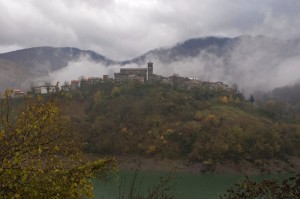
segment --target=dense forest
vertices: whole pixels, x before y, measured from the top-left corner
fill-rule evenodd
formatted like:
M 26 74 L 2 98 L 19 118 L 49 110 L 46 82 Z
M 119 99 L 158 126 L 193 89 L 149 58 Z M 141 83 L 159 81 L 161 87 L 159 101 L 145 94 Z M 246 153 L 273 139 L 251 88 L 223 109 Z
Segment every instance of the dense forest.
M 291 156 L 299 156 L 300 134 L 299 115 L 291 113 L 283 107 L 278 108 L 280 103 L 275 100 L 257 101 L 252 97 L 247 99 L 236 89 L 213 89 L 204 86 L 188 89 L 159 83 L 143 84 L 133 81 L 116 87 L 112 82 L 101 83 L 72 92 L 68 92 L 57 94 L 60 105 L 66 115 L 70 117 L 73 126 L 78 129 L 83 137 L 86 152 L 107 155 L 127 155 L 134 154 L 149 157 L 180 159 L 185 159 L 192 162 L 202 162 L 208 165 L 229 161 L 234 162 L 245 160 L 258 165 L 261 164 L 261 159 L 277 159 L 286 160 Z

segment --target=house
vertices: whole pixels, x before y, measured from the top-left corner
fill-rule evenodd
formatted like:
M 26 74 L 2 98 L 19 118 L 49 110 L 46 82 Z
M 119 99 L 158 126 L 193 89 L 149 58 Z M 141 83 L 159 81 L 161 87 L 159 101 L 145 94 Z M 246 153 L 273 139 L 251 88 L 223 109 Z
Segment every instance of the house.
M 86 87 L 90 86 L 90 81 L 89 83 L 88 79 L 82 78 L 79 83 L 80 85 L 79 84 L 80 88 L 88 88 Z
M 102 78 L 100 77 L 88 77 L 88 81 L 90 85 L 94 85 L 98 83 L 102 82 Z
M 190 80 L 185 82 L 185 83 L 187 87 L 187 89 L 191 89 L 195 87 L 199 87 L 203 85 L 203 82 L 199 80 L 195 79 L 190 79 Z
M 32 88 L 34 94 L 44 94 L 55 93 L 59 91 L 59 87 L 57 86 L 52 85 L 49 85 L 45 86 L 37 86 Z
M 25 96 L 25 93 L 23 91 L 16 89 L 17 90 L 13 90 L 12 95 L 13 98 L 21 98 Z
M 79 87 L 79 80 L 71 80 L 71 90 L 77 90 Z

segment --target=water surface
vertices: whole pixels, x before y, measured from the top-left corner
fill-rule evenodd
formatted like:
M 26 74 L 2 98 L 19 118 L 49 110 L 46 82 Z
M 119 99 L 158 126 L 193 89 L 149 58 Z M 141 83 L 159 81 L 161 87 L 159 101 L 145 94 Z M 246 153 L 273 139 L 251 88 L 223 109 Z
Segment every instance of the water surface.
M 147 192 L 147 188 L 151 187 L 159 181 L 162 176 L 171 175 L 173 179 L 170 185 L 177 199 L 220 199 L 219 195 L 225 193 L 227 189 L 236 183 L 241 182 L 246 176 L 241 174 L 236 175 L 212 174 L 201 174 L 179 173 L 175 173 L 171 174 L 166 172 L 150 171 L 139 171 L 136 183 L 137 185 L 137 191 L 142 193 Z M 134 171 L 120 171 L 119 176 L 120 176 L 119 180 L 117 179 L 112 180 L 105 182 L 98 180 L 94 181 L 95 194 L 95 198 L 104 199 L 118 199 L 119 191 L 119 184 L 121 180 L 126 181 L 125 186 L 125 190 L 124 194 L 128 193 L 129 185 L 134 175 Z M 256 180 L 268 179 L 274 177 L 278 179 L 282 179 L 288 175 L 284 174 L 280 175 L 273 176 L 275 175 L 260 174 L 262 175 L 253 175 L 249 178 Z M 121 195 L 124 193 L 122 191 Z

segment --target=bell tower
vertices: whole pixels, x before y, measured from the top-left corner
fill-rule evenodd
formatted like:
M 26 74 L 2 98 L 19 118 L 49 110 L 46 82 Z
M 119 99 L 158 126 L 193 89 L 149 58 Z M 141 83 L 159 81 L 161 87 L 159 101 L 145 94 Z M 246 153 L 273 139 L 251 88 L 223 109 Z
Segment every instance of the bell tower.
M 148 76 L 154 75 L 153 74 L 153 64 L 154 63 L 150 62 L 148 64 Z

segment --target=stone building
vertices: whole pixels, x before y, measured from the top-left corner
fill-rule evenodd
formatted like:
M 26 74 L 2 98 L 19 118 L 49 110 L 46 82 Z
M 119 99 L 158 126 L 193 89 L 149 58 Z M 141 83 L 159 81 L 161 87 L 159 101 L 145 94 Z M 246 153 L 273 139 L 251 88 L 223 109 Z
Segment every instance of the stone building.
M 72 80 L 71 83 L 71 90 L 77 90 L 79 87 L 79 80 Z
M 129 80 L 137 80 L 141 82 L 151 81 L 153 76 L 153 63 L 151 62 L 149 62 L 147 66 L 147 68 L 122 68 L 120 69 L 120 73 L 114 73 L 115 82 L 116 84 L 121 83 L 123 83 Z
M 90 85 L 94 85 L 98 83 L 102 82 L 102 78 L 100 77 L 88 77 L 88 80 Z
M 187 88 L 187 89 L 191 89 L 197 87 L 199 87 L 203 85 L 203 82 L 199 80 L 195 79 L 191 79 L 185 83 Z
M 86 87 L 90 86 L 90 81 L 89 83 L 88 79 L 82 78 L 80 81 L 80 88 L 88 88 Z

